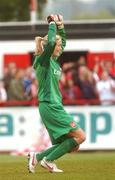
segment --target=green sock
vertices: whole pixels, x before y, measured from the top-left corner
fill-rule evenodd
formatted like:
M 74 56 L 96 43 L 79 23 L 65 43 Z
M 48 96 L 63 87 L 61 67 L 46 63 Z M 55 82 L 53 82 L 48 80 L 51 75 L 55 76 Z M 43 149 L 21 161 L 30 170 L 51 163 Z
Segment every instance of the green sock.
M 36 156 L 37 161 L 40 161 L 41 160 L 49 154 L 59 146 L 59 144 L 57 144 L 53 146 L 40 153 L 37 153 Z
M 51 150 L 51 154 L 50 152 L 46 157 L 46 160 L 51 161 L 55 160 L 67 153 L 69 152 L 79 144 L 74 140 L 76 139 L 73 138 L 69 138 L 67 139 L 60 144 L 58 144 L 57 148 L 55 148 L 52 152 Z

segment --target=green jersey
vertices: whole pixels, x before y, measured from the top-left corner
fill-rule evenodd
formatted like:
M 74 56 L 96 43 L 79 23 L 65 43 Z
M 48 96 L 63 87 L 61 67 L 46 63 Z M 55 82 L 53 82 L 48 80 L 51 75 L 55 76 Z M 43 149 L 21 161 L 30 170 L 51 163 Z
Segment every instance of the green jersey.
M 52 57 L 51 57 L 55 47 L 56 43 L 56 33 L 57 33 L 61 36 L 62 42 L 62 51 L 63 51 L 66 44 L 66 37 L 64 27 L 63 29 L 59 29 L 57 30 L 56 25 L 57 24 L 51 24 L 49 25 L 48 36 L 48 42 L 46 46 L 45 47 L 44 51 L 41 55 L 37 55 L 35 58 L 33 66 L 36 71 L 36 75 L 38 82 L 38 96 L 39 102 L 47 102 L 55 104 L 60 104 L 62 101 L 62 97 L 59 88 L 59 81 L 61 77 L 61 69 L 57 61 L 58 57 L 52 59 Z M 60 55 L 62 53 L 61 51 Z M 59 31 L 57 32 L 55 31 Z

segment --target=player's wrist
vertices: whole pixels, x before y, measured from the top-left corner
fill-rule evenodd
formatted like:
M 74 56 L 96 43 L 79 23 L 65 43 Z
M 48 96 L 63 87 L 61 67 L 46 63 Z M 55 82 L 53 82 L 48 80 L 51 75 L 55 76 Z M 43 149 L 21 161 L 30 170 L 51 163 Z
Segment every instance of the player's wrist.
M 63 29 L 64 28 L 64 24 L 62 22 L 61 24 L 57 25 L 58 29 Z

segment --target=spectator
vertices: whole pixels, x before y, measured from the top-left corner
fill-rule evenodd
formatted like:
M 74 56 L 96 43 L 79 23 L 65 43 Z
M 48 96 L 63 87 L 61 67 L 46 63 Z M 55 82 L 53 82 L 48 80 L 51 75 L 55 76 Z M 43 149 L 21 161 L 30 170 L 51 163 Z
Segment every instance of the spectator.
M 96 81 L 98 81 L 102 73 L 103 60 L 102 62 L 98 56 L 95 56 L 94 63 L 93 72 L 93 76 Z
M 32 67 L 28 67 L 26 70 L 25 68 L 23 81 L 25 90 L 27 95 L 29 96 L 31 92 L 31 87 L 33 76 L 33 71 Z
M 38 83 L 36 78 L 33 78 L 32 81 L 30 88 L 30 96 L 32 105 L 36 105 L 38 101 L 37 99 L 38 87 Z
M 4 78 L 5 88 L 8 92 L 9 86 L 9 85 L 11 81 L 14 77 L 17 70 L 17 67 L 15 63 L 14 62 L 10 62 L 12 63 L 9 63 L 7 67 L 5 67 L 4 72 Z
M 4 86 L 4 81 L 2 80 L 0 80 L 0 103 L 6 101 L 7 101 L 7 94 L 6 90 Z
M 113 80 L 112 79 L 109 75 L 110 74 L 106 71 L 103 71 L 101 78 L 101 80 L 97 82 L 97 85 L 96 85 L 100 100 L 102 105 L 110 105 L 115 104 L 115 81 Z
M 62 71 L 66 73 L 71 71 L 75 66 L 75 63 L 73 62 L 67 62 L 65 63 L 64 63 L 62 67 Z
M 33 81 L 32 82 L 30 87 L 31 97 L 32 99 L 37 97 L 38 85 L 37 79 L 35 78 L 31 80 Z
M 85 56 L 81 55 L 83 56 L 80 56 L 76 63 L 77 67 L 79 68 L 81 66 L 86 66 L 86 60 Z
M 99 59 L 97 55 L 95 58 L 95 63 L 93 69 L 93 77 L 96 82 L 98 82 L 101 74 L 102 72 L 101 64 Z
M 115 58 L 113 61 L 112 68 L 111 68 L 109 73 L 111 77 L 115 80 Z
M 76 85 L 80 88 L 83 95 L 83 98 L 86 99 L 96 99 L 98 98 L 97 93 L 95 89 L 95 82 L 93 78 L 93 74 L 91 72 L 86 66 L 80 66 L 78 70 L 78 74 L 75 80 Z
M 27 100 L 30 98 L 26 95 L 23 83 L 24 74 L 24 70 L 20 69 L 18 69 L 16 73 L 14 78 L 11 80 L 8 91 L 8 100 Z
M 74 85 L 74 82 L 71 76 L 70 77 L 70 72 L 66 77 L 66 74 L 64 73 L 62 73 L 62 77 L 60 83 L 60 89 L 62 94 L 63 100 L 69 100 L 70 104 L 71 102 L 71 100 L 76 100 L 80 98 L 81 97 L 79 92 L 79 88 L 78 87 Z

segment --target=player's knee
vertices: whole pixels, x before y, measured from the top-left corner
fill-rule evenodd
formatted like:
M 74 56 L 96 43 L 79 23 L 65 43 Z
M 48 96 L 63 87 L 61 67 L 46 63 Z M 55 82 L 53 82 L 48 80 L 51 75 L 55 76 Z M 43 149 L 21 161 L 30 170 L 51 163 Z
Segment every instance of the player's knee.
M 86 139 L 86 137 L 84 131 L 82 129 L 78 129 L 80 130 L 73 131 L 68 134 L 69 137 L 73 137 L 77 143 L 78 144 L 79 144 L 83 143 Z
M 80 144 L 84 142 L 86 139 L 86 137 L 85 133 L 83 133 L 80 138 Z
M 82 143 L 86 140 L 86 136 L 85 133 L 81 133 L 83 134 L 80 136 L 80 145 Z
M 80 144 L 82 143 L 86 140 L 86 136 L 84 132 L 79 135 L 80 136 L 75 137 L 75 139 L 79 145 Z

